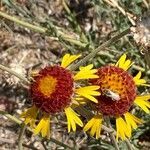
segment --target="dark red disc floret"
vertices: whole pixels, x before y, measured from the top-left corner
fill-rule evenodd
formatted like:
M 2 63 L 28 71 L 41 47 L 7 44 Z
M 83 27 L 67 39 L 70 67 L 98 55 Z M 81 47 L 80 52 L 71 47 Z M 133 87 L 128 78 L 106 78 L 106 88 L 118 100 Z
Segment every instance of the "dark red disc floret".
M 37 76 L 33 77 L 34 82 L 31 84 L 30 89 L 30 93 L 33 103 L 34 104 L 41 110 L 48 113 L 56 113 L 61 111 L 66 107 L 70 105 L 71 101 L 71 97 L 73 93 L 74 80 L 70 71 L 62 67 L 58 66 L 48 66 L 41 70 L 40 71 Z M 39 81 L 43 78 L 48 76 L 51 76 L 55 78 L 57 80 L 57 84 L 54 91 L 48 96 L 44 95 L 39 89 Z
M 91 83 L 94 85 L 99 85 L 100 87 L 100 89 L 101 95 L 97 97 L 98 101 L 98 104 L 94 104 L 94 105 L 98 111 L 104 115 L 114 116 L 118 116 L 122 115 L 128 111 L 132 105 L 136 97 L 136 87 L 132 76 L 126 71 L 121 68 L 114 66 L 106 66 L 99 68 L 97 74 L 99 77 L 99 78 L 91 80 Z M 120 98 L 119 100 L 114 100 L 116 99 L 106 95 L 105 92 L 107 90 L 113 91 L 113 92 L 118 94 Z

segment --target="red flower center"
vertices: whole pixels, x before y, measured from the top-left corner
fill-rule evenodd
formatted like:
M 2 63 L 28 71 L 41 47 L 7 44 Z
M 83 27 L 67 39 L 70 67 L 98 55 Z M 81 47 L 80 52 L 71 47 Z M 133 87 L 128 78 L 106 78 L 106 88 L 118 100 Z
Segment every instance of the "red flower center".
M 116 116 L 121 115 L 128 111 L 132 104 L 136 96 L 136 87 L 132 76 L 122 69 L 114 66 L 104 66 L 106 67 L 99 68 L 97 74 L 99 77 L 99 78 L 92 80 L 91 79 L 92 84 L 101 86 L 100 87 L 101 96 L 97 97 L 98 101 L 98 104 L 93 104 L 95 105 L 97 110 L 103 114 L 106 115 L 112 116 Z
M 43 69 L 37 74 L 39 75 L 34 77 L 34 82 L 31 84 L 30 91 L 33 102 L 39 109 L 48 113 L 54 113 L 62 111 L 65 107 L 69 106 L 71 102 L 71 97 L 73 93 L 73 84 L 74 80 L 73 80 L 71 72 L 68 70 L 59 66 L 51 66 Z

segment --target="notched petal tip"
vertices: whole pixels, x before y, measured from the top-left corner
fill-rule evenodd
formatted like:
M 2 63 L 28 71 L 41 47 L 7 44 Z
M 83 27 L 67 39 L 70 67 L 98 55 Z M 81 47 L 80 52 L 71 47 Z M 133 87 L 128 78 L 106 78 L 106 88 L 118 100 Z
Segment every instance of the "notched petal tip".
M 101 95 L 102 94 L 98 91 L 97 90 L 101 87 L 97 86 L 85 86 L 87 87 L 83 87 L 76 89 L 75 88 L 75 93 L 76 93 L 80 96 L 82 96 L 96 103 L 98 103 L 98 100 L 94 97 L 97 96 Z
M 130 138 L 131 136 L 131 131 L 129 127 L 125 121 L 122 117 L 118 117 L 117 119 L 116 117 L 116 131 L 117 129 L 116 138 L 117 142 L 119 137 L 123 140 L 127 139 L 125 138 Z
M 40 121 L 36 127 L 33 132 L 34 132 L 35 135 L 41 133 L 42 137 L 45 137 L 50 138 L 50 119 L 49 115 L 45 113 Z
M 89 65 L 84 67 L 80 67 L 79 70 L 79 72 L 74 76 L 74 80 L 88 79 L 92 79 L 97 78 L 99 77 L 95 74 L 97 71 L 97 69 L 91 69 L 93 68 L 93 64 L 91 64 Z
M 38 111 L 37 107 L 33 106 L 30 108 L 26 110 L 28 111 L 23 112 L 20 116 L 20 117 L 25 119 L 24 122 L 27 126 L 28 123 L 32 129 L 35 125 L 35 121 L 37 116 Z
M 97 140 L 100 136 L 101 129 L 102 123 L 102 116 L 101 115 L 97 115 L 95 116 L 90 120 L 89 121 L 84 127 L 83 129 L 86 133 L 89 129 L 90 130 L 90 134 L 93 138 L 95 136 Z
M 136 85 L 139 86 L 145 86 L 150 87 L 150 85 L 148 84 L 146 84 L 146 80 L 145 79 L 141 79 L 141 76 L 142 74 L 140 70 L 135 77 L 133 79 Z
M 140 96 L 138 96 L 136 98 L 134 102 L 134 103 L 140 107 L 141 109 L 147 113 L 150 113 L 150 109 L 149 111 L 150 107 L 150 102 L 148 101 L 150 98 L 150 94 L 146 95 Z
M 65 54 L 62 60 L 61 67 L 66 68 L 67 67 L 73 62 L 80 57 L 81 57 L 81 54 L 75 55 L 66 54 L 66 56 Z
M 126 60 L 127 56 L 126 54 L 123 54 L 118 61 L 115 66 L 116 66 L 125 70 L 125 71 L 129 69 L 133 64 L 133 62 L 128 59 L 127 58 Z
M 66 108 L 65 107 L 65 111 L 67 119 L 68 125 L 68 132 L 70 132 L 72 128 L 73 131 L 76 131 L 76 124 L 77 124 L 81 127 L 83 127 L 83 123 L 79 117 L 78 118 L 79 115 L 70 107 Z
M 118 117 L 116 120 L 116 123 L 117 133 L 116 137 L 117 141 L 119 136 L 122 140 L 124 140 L 127 138 L 130 138 L 131 137 L 132 129 L 136 129 L 138 126 L 138 124 L 142 124 L 143 122 L 144 121 L 140 119 L 128 112 L 124 114 L 125 121 L 122 117 Z

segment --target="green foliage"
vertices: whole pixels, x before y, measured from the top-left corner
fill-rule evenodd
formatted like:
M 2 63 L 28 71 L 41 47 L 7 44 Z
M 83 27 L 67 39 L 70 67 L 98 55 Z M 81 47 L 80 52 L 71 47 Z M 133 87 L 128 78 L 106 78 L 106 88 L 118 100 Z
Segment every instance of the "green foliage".
M 44 28 L 47 28 L 47 34 L 42 36 L 46 39 L 46 36 L 51 36 L 56 38 L 61 46 L 65 49 L 64 53 L 68 52 L 73 53 L 82 53 L 84 56 L 88 54 L 93 50 L 106 41 L 111 38 L 117 33 L 122 31 L 132 26 L 130 21 L 127 16 L 123 15 L 117 8 L 111 6 L 103 0 L 89 0 L 84 2 L 79 0 L 79 4 L 75 1 L 73 2 L 74 4 L 67 2 L 62 6 L 65 6 L 62 12 L 62 16 L 48 15 L 46 8 L 44 9 L 45 13 L 42 22 L 38 17 L 31 8 L 33 1 L 28 2 L 30 6 L 21 5 L 14 1 L 8 0 L 1 0 L 6 6 L 17 14 L 22 17 L 22 19 L 27 21 L 34 22 Z M 91 60 L 88 61 L 91 62 L 97 67 L 105 65 L 108 63 L 115 63 L 121 54 L 127 53 L 130 58 L 134 60 L 135 64 L 133 66 L 133 74 L 135 74 L 139 71 L 142 71 L 147 79 L 150 75 L 149 69 L 146 70 L 144 56 L 140 52 L 139 46 L 135 42 L 132 36 L 128 35 L 116 42 L 108 48 L 107 46 L 103 51 L 101 51 Z M 133 136 L 131 141 L 137 149 L 141 149 L 139 142 L 140 138 L 143 139 L 145 134 L 150 131 L 150 124 L 149 115 L 145 115 L 142 111 L 137 111 L 136 115 L 141 117 L 146 123 L 133 132 Z M 143 3 L 143 0 L 122 0 L 118 3 L 124 10 L 130 13 L 135 16 L 141 16 L 143 12 L 147 10 Z M 108 138 L 104 138 L 104 140 L 97 140 L 89 137 L 86 142 L 87 146 L 86 149 L 97 150 L 114 150 L 114 147 Z M 58 33 L 58 28 L 61 31 L 77 40 L 73 42 L 72 39 L 66 40 L 64 35 Z M 124 150 L 128 148 L 124 142 L 119 142 L 119 146 L 120 150 Z M 81 6 L 81 2 L 85 9 L 77 12 L 73 5 Z M 90 29 L 88 30 L 85 29 L 86 23 L 90 23 Z M 140 91 L 148 90 L 148 88 L 141 87 Z M 65 21 L 68 23 L 67 27 L 63 24 Z M 104 132 L 103 135 L 107 136 L 108 134 Z M 82 14 L 82 11 L 85 11 L 85 14 Z M 47 141 L 48 145 L 51 143 Z

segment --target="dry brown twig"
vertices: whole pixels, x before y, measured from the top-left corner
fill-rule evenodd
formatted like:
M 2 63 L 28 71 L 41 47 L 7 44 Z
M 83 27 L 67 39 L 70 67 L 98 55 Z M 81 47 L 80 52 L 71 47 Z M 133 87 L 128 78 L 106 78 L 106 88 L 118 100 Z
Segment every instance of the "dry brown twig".
M 131 19 L 135 16 L 131 14 L 132 13 L 126 12 L 120 5 L 119 7 L 118 1 L 114 0 L 104 0 L 104 1 L 113 7 L 116 7 L 124 16 L 128 16 L 126 17 L 128 18 L 132 25 L 136 25 L 135 21 L 133 20 L 135 19 Z
M 143 2 L 147 9 L 149 9 L 150 5 L 150 0 L 143 0 Z M 148 1 L 148 2 L 147 3 L 147 1 Z

